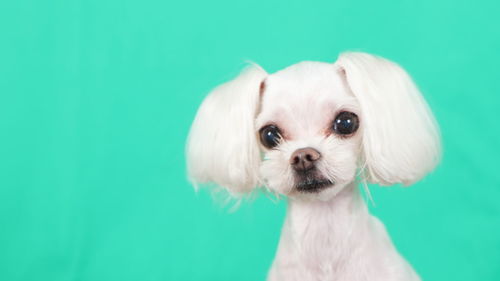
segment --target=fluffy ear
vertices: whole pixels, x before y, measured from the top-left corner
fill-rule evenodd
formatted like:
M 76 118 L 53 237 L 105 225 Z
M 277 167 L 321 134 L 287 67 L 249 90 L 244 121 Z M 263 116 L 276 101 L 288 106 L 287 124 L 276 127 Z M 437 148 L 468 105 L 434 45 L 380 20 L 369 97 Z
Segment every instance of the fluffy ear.
M 430 109 L 419 91 L 406 72 L 396 64 L 385 59 L 364 53 L 349 52 L 341 54 L 336 63 L 361 107 L 361 122 L 363 129 L 363 146 L 365 166 L 365 176 L 369 182 L 387 185 L 399 183 L 409 185 L 417 181 L 436 166 L 440 159 L 441 154 L 439 129 Z
M 256 186 L 258 177 L 257 173 L 260 161 L 260 155 L 254 123 L 259 104 L 259 98 L 260 86 L 267 74 L 262 68 L 252 65 L 242 72 L 237 78 L 216 88 L 206 97 L 199 109 L 192 125 L 187 144 L 187 164 L 189 176 L 194 184 L 203 183 L 214 183 L 227 189 L 232 195 L 248 192 Z

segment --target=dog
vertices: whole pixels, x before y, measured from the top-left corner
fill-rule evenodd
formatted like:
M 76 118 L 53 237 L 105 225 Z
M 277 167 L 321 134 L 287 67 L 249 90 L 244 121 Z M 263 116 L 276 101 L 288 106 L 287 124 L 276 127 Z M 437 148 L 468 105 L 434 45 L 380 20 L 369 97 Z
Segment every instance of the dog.
M 270 75 L 257 65 L 250 66 L 235 79 L 214 89 L 201 104 L 190 131 L 187 146 L 187 158 L 188 174 L 194 184 L 211 183 L 222 187 L 236 197 L 262 187 L 273 193 L 285 196 L 288 201 L 287 213 L 276 255 L 267 277 L 269 281 L 293 281 L 332 280 L 409 281 L 421 280 L 419 276 L 394 247 L 382 223 L 369 213 L 358 184 L 374 183 L 384 186 L 398 184 L 411 185 L 433 170 L 441 158 L 440 131 L 431 110 L 409 75 L 396 63 L 374 55 L 358 52 L 345 52 L 333 63 L 306 61 L 295 64 Z

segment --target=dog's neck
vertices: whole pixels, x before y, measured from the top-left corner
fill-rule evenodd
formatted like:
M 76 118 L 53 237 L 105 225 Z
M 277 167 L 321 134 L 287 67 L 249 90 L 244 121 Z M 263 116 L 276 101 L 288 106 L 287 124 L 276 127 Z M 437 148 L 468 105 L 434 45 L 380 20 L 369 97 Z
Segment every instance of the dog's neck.
M 338 264 L 345 262 L 351 256 L 350 252 L 355 250 L 359 244 L 358 238 L 362 235 L 368 224 L 369 213 L 358 188 L 354 182 L 346 187 L 333 198 L 328 201 L 310 200 L 312 201 L 298 200 L 290 199 L 282 235 L 282 245 L 294 245 L 280 254 L 290 254 L 303 259 L 302 263 L 311 263 L 311 266 L 317 266 L 319 261 L 326 260 L 332 262 L 338 261 Z
M 329 201 L 310 200 L 310 201 L 290 199 L 285 222 L 282 233 L 278 251 L 268 278 L 269 281 L 284 280 L 294 281 L 315 280 L 419 280 L 418 276 L 400 256 L 394 248 L 382 224 L 368 213 L 367 207 L 356 185 L 351 183 Z

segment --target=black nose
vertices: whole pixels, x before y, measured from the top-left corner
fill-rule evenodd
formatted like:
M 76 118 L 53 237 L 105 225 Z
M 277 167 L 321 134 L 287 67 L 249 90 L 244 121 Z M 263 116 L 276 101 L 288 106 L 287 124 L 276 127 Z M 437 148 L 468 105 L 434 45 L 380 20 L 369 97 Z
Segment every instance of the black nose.
M 313 168 L 317 160 L 320 159 L 321 155 L 318 151 L 313 148 L 308 147 L 306 148 L 302 148 L 295 151 L 292 155 L 290 159 L 290 163 L 291 165 L 294 169 L 295 170 L 299 172 L 304 172 Z

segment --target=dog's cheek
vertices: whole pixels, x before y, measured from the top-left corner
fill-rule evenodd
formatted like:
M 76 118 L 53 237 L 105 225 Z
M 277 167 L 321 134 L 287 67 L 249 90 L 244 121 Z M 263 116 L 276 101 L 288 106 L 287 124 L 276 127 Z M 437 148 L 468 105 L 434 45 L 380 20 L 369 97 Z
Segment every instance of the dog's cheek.
M 345 147 L 344 149 L 340 149 L 330 150 L 326 157 L 324 162 L 320 170 L 326 175 L 330 177 L 339 184 L 345 184 L 349 183 L 353 181 L 355 177 L 357 168 L 357 154 L 354 150 L 349 147 Z
M 290 189 L 293 185 L 293 176 L 290 172 L 288 162 L 281 159 L 280 155 L 275 155 L 278 153 L 268 153 L 262 163 L 259 171 L 261 183 L 272 191 L 278 193 L 286 195 L 290 192 Z

